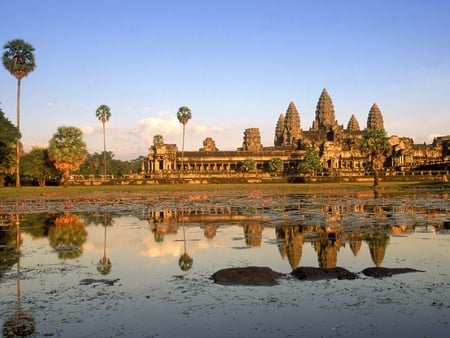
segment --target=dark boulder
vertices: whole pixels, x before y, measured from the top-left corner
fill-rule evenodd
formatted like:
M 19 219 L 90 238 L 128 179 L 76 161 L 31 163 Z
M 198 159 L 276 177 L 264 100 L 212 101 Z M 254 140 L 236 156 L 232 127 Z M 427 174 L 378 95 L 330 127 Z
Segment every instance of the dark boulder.
M 99 279 L 88 278 L 80 280 L 80 285 L 86 285 L 99 284 L 103 284 L 111 286 L 113 286 L 115 282 L 119 281 L 119 279 Z
M 298 267 L 292 271 L 291 275 L 301 280 L 317 280 L 340 279 L 355 279 L 359 277 L 356 274 L 344 268 L 340 267 L 327 268 L 309 267 Z
M 274 271 L 268 267 L 259 267 L 252 266 L 248 267 L 244 267 L 230 268 L 220 270 L 214 273 L 211 278 L 213 279 L 215 283 L 225 285 L 241 285 L 264 286 L 272 286 L 278 284 L 277 280 L 282 274 Z
M 399 274 L 415 272 L 425 272 L 423 271 L 410 268 L 397 268 L 375 267 L 370 267 L 363 270 L 362 271 L 362 272 L 365 276 L 378 278 L 389 277 L 390 277 L 396 274 Z

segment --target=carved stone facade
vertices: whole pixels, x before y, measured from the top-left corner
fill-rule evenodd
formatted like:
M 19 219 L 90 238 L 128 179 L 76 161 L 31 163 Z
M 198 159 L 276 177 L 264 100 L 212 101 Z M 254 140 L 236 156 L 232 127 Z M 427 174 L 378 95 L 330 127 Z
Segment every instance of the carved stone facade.
M 355 116 L 356 115 L 352 115 L 348 123 L 347 128 L 348 132 L 359 132 L 360 130 L 359 122 L 357 120 Z
M 280 115 L 277 125 L 276 129 L 275 142 L 275 146 L 284 146 L 289 145 L 296 146 L 301 139 L 301 132 L 300 117 L 296 107 L 294 103 L 291 101 L 285 115 Z
M 285 114 L 280 114 L 275 127 L 274 147 L 264 147 L 261 142 L 261 136 L 258 128 L 249 128 L 244 131 L 242 147 L 234 151 L 219 151 L 211 137 L 206 138 L 203 142 L 203 147 L 197 151 L 184 151 L 185 172 L 216 174 L 239 172 L 242 161 L 252 158 L 256 163 L 256 170 L 261 172 L 268 171 L 270 161 L 276 158 L 283 160 L 285 173 L 295 172 L 298 164 L 302 160 L 307 148 L 313 147 L 320 153 L 323 171 L 329 175 L 363 175 L 368 161 L 367 156 L 360 151 L 360 144 L 365 130 L 369 129 L 384 129 L 383 116 L 380 109 L 375 102 L 368 111 L 367 126 L 364 130 L 360 130 L 360 125 L 355 115 L 351 115 L 346 129 L 335 120 L 335 112 L 332 100 L 326 89 L 323 89 L 316 106 L 315 117 L 309 130 L 302 130 L 300 115 L 294 103 L 290 102 Z M 411 138 L 407 137 L 390 136 L 389 140 L 392 147 L 392 151 L 385 161 L 385 170 L 409 170 L 425 164 L 450 161 L 450 136 L 437 137 L 431 145 L 415 144 Z M 175 144 L 158 144 L 150 147 L 148 174 L 165 174 L 176 173 L 180 170 L 181 156 Z
M 258 128 L 249 128 L 244 130 L 244 135 L 242 149 L 244 151 L 251 151 L 258 152 L 263 150 L 263 146 L 261 142 L 261 140 L 260 133 Z
M 199 149 L 199 151 L 210 152 L 216 152 L 220 150 L 216 147 L 215 142 L 211 137 L 207 137 L 203 142 L 203 147 Z
M 370 129 L 379 129 L 384 130 L 384 123 L 382 115 L 380 110 L 376 103 L 374 103 L 371 108 L 369 112 L 367 123 L 367 128 Z

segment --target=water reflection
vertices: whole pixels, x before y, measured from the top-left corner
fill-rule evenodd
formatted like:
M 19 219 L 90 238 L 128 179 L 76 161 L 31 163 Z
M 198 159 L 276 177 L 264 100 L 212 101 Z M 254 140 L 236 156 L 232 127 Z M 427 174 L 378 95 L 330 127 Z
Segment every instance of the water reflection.
M 7 337 L 28 336 L 34 333 L 35 329 L 35 320 L 33 316 L 22 308 L 21 279 L 21 274 L 20 255 L 21 257 L 20 247 L 22 240 L 20 224 L 20 218 L 19 214 L 9 216 L 11 224 L 10 229 L 10 233 L 15 233 L 15 242 L 13 255 L 17 258 L 16 264 L 17 268 L 16 273 L 16 285 L 17 301 L 11 315 L 6 320 L 3 325 L 3 337 Z M 10 241 L 6 246 L 11 243 Z
M 291 268 L 294 269 L 299 265 L 302 255 L 304 238 L 301 226 L 277 226 L 275 229 L 275 233 L 278 244 L 279 251 L 282 259 L 288 259 Z
M 448 285 L 448 275 L 442 268 L 448 265 L 448 245 L 450 229 L 450 206 L 447 199 L 424 196 L 410 196 L 394 199 L 291 195 L 257 195 L 253 198 L 211 195 L 204 198 L 180 201 L 175 198 L 132 203 L 126 200 L 116 204 L 84 205 L 88 212 L 76 211 L 77 203 L 65 203 L 63 212 L 30 212 L 19 217 L 13 209 L 10 214 L 0 215 L 0 290 L 3 331 L 4 335 L 28 334 L 34 330 L 39 335 L 62 336 L 75 326 L 85 328 L 84 337 L 104 326 L 97 336 L 120 335 L 126 331 L 111 332 L 109 328 L 117 322 L 130 330 L 138 323 L 144 329 L 129 332 L 138 335 L 149 330 L 149 326 L 170 327 L 167 313 L 181 313 L 180 320 L 191 314 L 197 328 L 209 320 L 222 320 L 222 311 L 244 316 L 252 311 L 232 302 L 249 297 L 240 289 L 226 290 L 215 288 L 207 277 L 219 269 L 232 266 L 264 265 L 286 274 L 300 266 L 334 267 L 343 266 L 356 273 L 369 266 L 406 266 L 428 271 L 417 278 L 419 287 L 425 279 L 430 287 L 444 290 Z M 265 309 L 257 314 L 264 314 L 269 306 L 295 304 L 285 312 L 287 319 L 309 307 L 298 307 L 298 300 L 303 300 L 305 287 L 285 281 L 273 291 L 274 301 L 261 302 L 266 296 L 263 292 L 250 302 L 253 311 L 254 305 L 260 302 Z M 339 314 L 345 302 L 354 304 L 374 289 L 370 280 L 361 280 L 354 283 L 361 292 L 357 299 L 342 291 L 336 301 Z M 114 285 L 81 286 L 80 281 L 87 278 L 97 280 L 100 274 L 121 282 Z M 335 290 L 346 283 L 332 284 L 332 293 L 324 294 L 314 285 L 307 294 L 312 300 L 313 294 L 328 300 L 336 296 Z M 383 288 L 379 288 L 371 302 L 380 306 L 386 299 Z M 208 311 L 217 314 L 216 318 L 197 312 L 196 304 L 208 304 Z M 370 302 L 361 302 L 362 312 L 372 314 Z M 70 260 L 75 262 L 60 273 L 60 261 Z M 190 287 L 200 291 L 181 301 Z M 297 300 L 285 299 L 278 304 L 275 298 L 294 295 Z M 408 298 L 399 301 L 398 305 L 418 303 Z M 33 304 L 39 311 L 30 314 L 26 304 Z M 431 292 L 425 289 L 417 296 L 420 304 L 425 303 L 418 298 Z M 331 303 L 320 303 L 320 312 Z M 397 292 L 388 296 L 392 298 L 402 294 Z M 351 309 L 350 323 L 355 313 Z M 28 292 L 22 295 L 21 287 Z M 243 319 L 242 326 L 249 323 Z M 58 331 L 61 326 L 67 331 Z
M 187 252 L 187 248 L 186 229 L 184 219 L 184 217 L 181 217 L 182 221 L 183 239 L 184 250 L 183 254 L 180 256 L 178 263 L 179 266 L 182 271 L 189 271 L 192 267 L 193 263 L 193 259 L 191 258 Z
M 59 215 L 55 218 L 54 223 L 50 228 L 48 234 L 50 246 L 58 253 L 58 257 L 62 260 L 79 258 L 83 252 L 83 245 L 86 241 L 87 237 L 86 225 L 80 218 L 80 217 L 69 212 L 65 212 L 64 214 Z
M 112 215 L 105 212 L 104 212 L 101 218 L 102 219 L 101 223 L 104 228 L 103 247 L 103 256 L 99 261 L 97 265 L 97 271 L 102 275 L 108 275 L 111 271 L 111 269 L 112 265 L 110 260 L 107 256 L 107 229 L 114 224 L 114 221 Z
M 318 199 L 313 201 L 304 199 L 291 199 L 275 200 L 278 206 L 269 208 L 266 206 L 275 199 L 263 202 L 264 207 L 255 206 L 209 207 L 199 204 L 183 207 L 148 208 L 137 217 L 146 219 L 155 245 L 167 246 L 167 251 L 170 247 L 164 244 L 167 236 L 177 236 L 179 226 L 182 231 L 183 249 L 178 261 L 179 268 L 188 272 L 194 265 L 188 246 L 187 229 L 197 227 L 203 231 L 203 237 L 212 242 L 220 243 L 227 240 L 217 234 L 217 229 L 229 226 L 238 226 L 241 230 L 247 248 L 258 248 L 271 239 L 263 236 L 272 236 L 278 247 L 278 252 L 282 260 L 288 259 L 290 268 L 294 269 L 302 264 L 302 256 L 305 243 L 310 243 L 316 254 L 318 267 L 329 268 L 337 266 L 339 252 L 348 245 L 354 257 L 359 255 L 363 242 L 367 243 L 373 264 L 378 267 L 383 264 L 391 236 L 405 236 L 414 232 L 431 233 L 444 233 L 448 227 L 449 210 L 435 205 L 423 205 L 412 199 L 392 202 L 380 200 L 374 204 L 360 199 L 357 203 Z M 96 264 L 97 270 L 101 275 L 111 274 L 112 263 L 107 253 L 109 232 L 119 215 L 110 212 L 94 213 L 74 213 L 67 211 L 59 214 L 30 214 L 22 221 L 29 225 L 26 230 L 33 238 L 48 237 L 49 244 L 57 253 L 60 260 L 80 258 L 83 254 L 83 248 L 88 238 L 88 228 L 93 225 L 103 226 L 102 239 L 102 255 Z M 1 251 L 3 268 L 16 264 L 17 260 L 13 254 L 6 249 L 8 244 Z M 15 238 L 13 232 L 2 230 L 2 242 L 9 243 Z M 5 215 L 1 218 L 5 220 L 15 216 Z M 21 245 L 19 236 L 16 240 Z M 271 228 L 275 231 L 270 235 Z

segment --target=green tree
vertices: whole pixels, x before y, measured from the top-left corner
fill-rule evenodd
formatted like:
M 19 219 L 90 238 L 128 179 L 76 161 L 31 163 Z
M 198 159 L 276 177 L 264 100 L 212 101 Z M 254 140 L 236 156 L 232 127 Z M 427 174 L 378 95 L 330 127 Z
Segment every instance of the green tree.
M 76 170 L 76 174 L 87 176 L 92 175 L 96 176 L 104 172 L 104 154 L 100 154 L 96 152 L 93 154 L 87 154 L 85 161 L 81 164 L 78 170 Z M 110 151 L 106 151 L 106 162 L 108 169 L 109 174 L 118 177 L 122 176 L 130 172 L 131 165 L 130 165 L 129 161 L 125 161 L 114 159 L 114 153 Z
M 273 158 L 268 162 L 269 171 L 274 172 L 278 172 L 283 170 L 284 166 L 283 161 L 279 158 Z
M 23 155 L 21 159 L 21 170 L 22 174 L 36 178 L 40 187 L 44 187 L 46 182 L 46 178 L 58 175 L 58 173 L 48 156 L 48 150 L 45 148 L 33 146 L 30 152 Z
M 17 128 L 20 133 L 20 95 L 21 80 L 34 70 L 36 66 L 33 52 L 35 50 L 33 46 L 21 39 L 16 39 L 7 42 L 4 46 L 5 51 L 2 59 L 4 67 L 18 80 L 17 89 L 17 108 L 16 112 L 17 120 Z M 19 167 L 20 159 L 20 134 L 19 135 L 16 141 L 16 187 L 20 187 L 20 165 Z
M 162 135 L 158 134 L 153 136 L 153 145 L 159 145 L 164 144 L 164 139 Z
M 315 148 L 311 147 L 306 149 L 305 155 L 303 159 L 299 164 L 298 166 L 298 170 L 300 174 L 315 174 L 316 171 L 318 171 L 322 170 L 322 166 L 319 153 Z
M 103 159 L 103 155 L 96 152 L 93 154 L 87 154 L 85 159 L 84 161 L 77 170 L 76 174 L 87 176 L 92 175 L 97 175 L 101 172 Z
M 383 129 L 378 129 L 370 128 L 365 130 L 363 137 L 360 144 L 361 148 L 361 151 L 367 155 L 369 160 L 369 169 L 371 169 L 373 173 L 374 179 L 373 188 L 377 187 L 379 183 L 378 175 L 383 166 L 386 156 L 391 152 L 391 146 L 389 142 L 389 139 L 386 133 Z
M 68 186 L 71 171 L 76 171 L 86 158 L 87 152 L 87 148 L 85 143 L 82 138 L 82 132 L 78 127 L 63 126 L 58 127 L 57 131 L 49 142 L 48 152 L 49 158 L 53 163 L 56 169 L 62 173 L 64 184 L 64 188 Z
M 5 117 L 4 113 L 0 108 L 0 187 L 4 187 L 5 179 L 6 175 L 14 173 L 16 164 L 16 140 L 20 138 L 20 134 L 18 130 L 9 119 Z
M 185 132 L 185 126 L 192 117 L 191 110 L 187 107 L 185 106 L 181 106 L 183 107 L 180 107 L 177 113 L 177 117 L 179 121 L 183 126 L 182 148 L 181 165 L 181 171 L 184 171 L 184 152 Z
M 140 173 L 142 168 L 142 164 L 147 162 L 148 161 L 148 157 L 143 156 L 139 156 L 135 159 L 133 159 L 126 162 L 127 168 L 127 173 Z
M 252 159 L 246 159 L 241 162 L 241 171 L 244 172 L 248 172 L 254 170 L 256 167 L 256 162 Z
M 96 117 L 102 122 L 103 132 L 103 145 L 104 149 L 103 154 L 104 173 L 105 177 L 107 173 L 106 158 L 106 137 L 105 126 L 106 122 L 110 120 L 111 114 L 110 109 L 107 105 L 103 104 L 103 105 L 99 106 L 97 110 L 96 111 Z

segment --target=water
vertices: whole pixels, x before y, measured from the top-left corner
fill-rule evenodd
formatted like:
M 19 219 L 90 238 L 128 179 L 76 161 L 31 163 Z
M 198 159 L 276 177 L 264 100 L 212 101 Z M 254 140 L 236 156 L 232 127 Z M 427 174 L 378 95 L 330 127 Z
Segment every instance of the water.
M 289 337 L 378 336 L 443 337 L 448 336 L 450 315 L 450 204 L 445 194 L 428 194 L 376 199 L 347 196 L 270 194 L 257 192 L 243 196 L 215 193 L 177 199 L 176 197 L 82 203 L 51 202 L 52 212 L 42 212 L 45 204 L 28 201 L 1 217 L 0 317 L 4 336 L 13 336 L 13 328 L 18 322 L 21 335 L 69 337 L 256 337 Z M 356 280 L 299 281 L 288 275 L 297 266 L 331 267 L 340 266 L 356 273 L 374 265 L 386 267 L 408 267 L 425 271 L 378 279 L 362 276 Z M 269 267 L 286 275 L 273 287 L 224 286 L 214 284 L 210 276 L 221 268 L 253 265 Z

